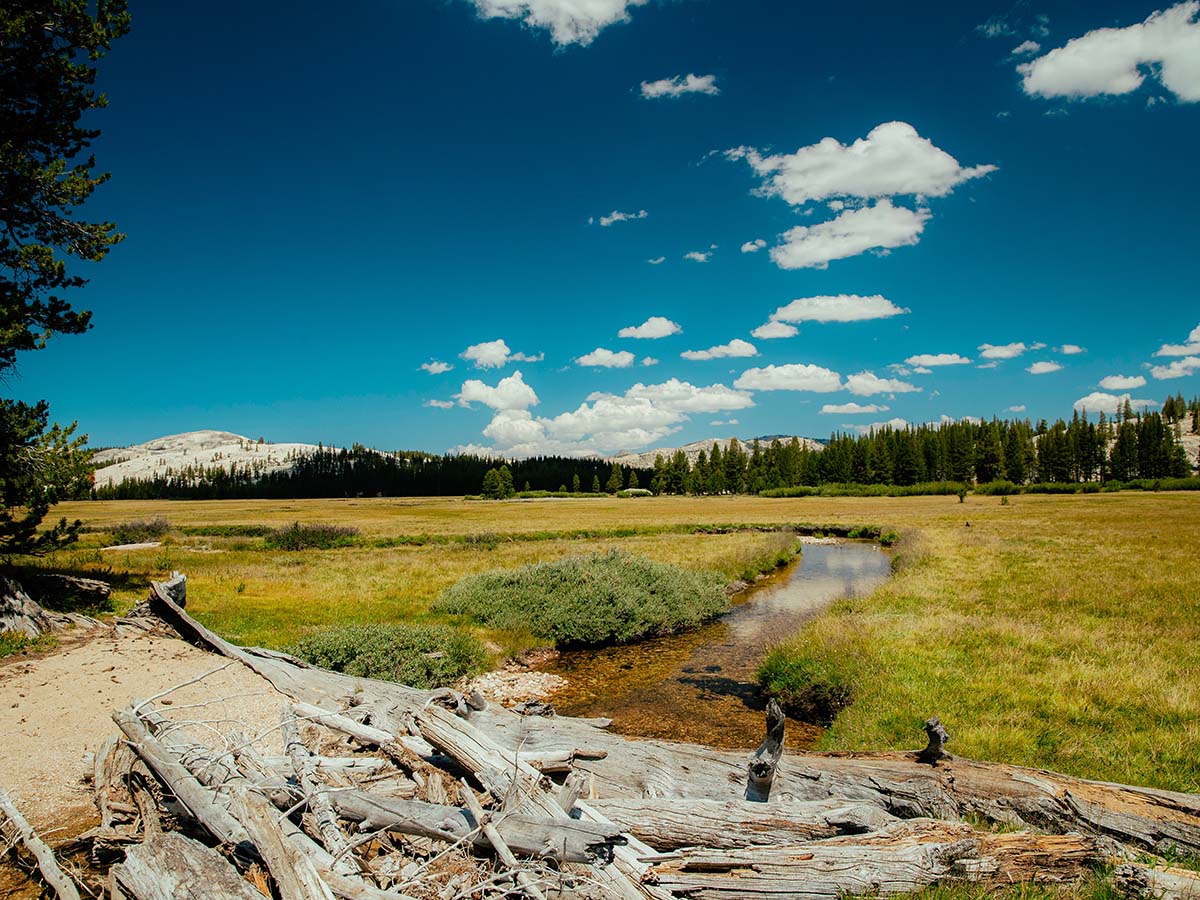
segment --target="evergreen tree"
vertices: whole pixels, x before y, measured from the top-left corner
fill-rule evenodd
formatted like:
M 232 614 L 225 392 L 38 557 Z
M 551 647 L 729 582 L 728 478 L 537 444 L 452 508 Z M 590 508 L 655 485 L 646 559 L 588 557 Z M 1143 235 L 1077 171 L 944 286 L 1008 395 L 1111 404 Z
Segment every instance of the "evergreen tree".
M 636 469 L 631 469 L 629 474 L 628 487 L 631 490 L 638 489 L 640 486 Z
M 623 489 L 623 476 L 621 467 L 614 463 L 611 467 L 611 471 L 605 486 L 605 491 L 611 494 L 615 494 Z
M 498 477 L 500 496 L 502 498 L 508 498 L 514 495 L 515 492 L 512 472 L 506 463 L 500 467 L 497 473 Z
M 601 486 L 599 476 L 595 475 L 593 478 L 592 487 L 592 493 L 596 494 L 601 493 Z
M 572 492 L 576 493 L 580 493 L 581 489 L 581 481 L 578 472 L 572 476 Z
M 481 494 L 484 498 L 491 499 L 499 499 L 502 495 L 498 473 L 495 468 L 489 468 L 485 474 L 483 480 Z

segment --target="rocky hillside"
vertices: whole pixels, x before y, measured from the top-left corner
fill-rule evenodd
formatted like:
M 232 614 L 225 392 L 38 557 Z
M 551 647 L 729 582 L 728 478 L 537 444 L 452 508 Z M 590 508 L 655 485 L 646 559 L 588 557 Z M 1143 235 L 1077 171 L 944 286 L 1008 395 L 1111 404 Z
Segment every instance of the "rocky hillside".
M 319 446 L 305 443 L 269 443 L 224 431 L 202 430 L 161 437 L 135 446 L 103 450 L 95 456 L 98 467 L 95 477 L 97 487 L 117 484 L 130 479 L 145 479 L 179 472 L 189 467 L 200 468 L 220 467 L 228 470 L 234 465 L 252 467 L 262 473 L 289 468 L 296 457 L 314 452 Z

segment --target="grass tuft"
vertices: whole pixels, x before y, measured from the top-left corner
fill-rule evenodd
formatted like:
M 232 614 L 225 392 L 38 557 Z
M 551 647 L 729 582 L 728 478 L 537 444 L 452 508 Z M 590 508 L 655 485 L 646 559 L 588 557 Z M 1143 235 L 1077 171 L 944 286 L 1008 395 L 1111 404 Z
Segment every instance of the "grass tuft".
M 312 549 L 329 549 L 354 545 L 359 532 L 358 528 L 323 523 L 313 524 L 303 524 L 296 522 L 289 526 L 275 530 L 266 535 L 265 544 L 270 549 L 297 551 Z
M 170 523 L 163 517 L 159 516 L 152 519 L 130 521 L 116 525 L 111 529 L 110 536 L 112 543 L 118 545 L 150 542 L 158 540 L 165 536 L 170 530 Z

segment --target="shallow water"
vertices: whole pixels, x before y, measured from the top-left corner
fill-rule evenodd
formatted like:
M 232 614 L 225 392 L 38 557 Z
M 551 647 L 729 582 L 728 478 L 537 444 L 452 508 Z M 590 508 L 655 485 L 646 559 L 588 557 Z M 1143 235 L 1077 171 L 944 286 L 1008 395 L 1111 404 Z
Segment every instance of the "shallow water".
M 570 684 L 552 698 L 557 711 L 568 716 L 606 716 L 613 720 L 612 730 L 628 735 L 679 740 L 730 748 L 756 747 L 764 737 L 766 700 L 759 693 L 754 674 L 770 647 L 795 633 L 805 622 L 836 600 L 870 593 L 889 576 L 891 559 L 879 546 L 861 541 L 832 544 L 805 544 L 801 559 L 783 572 L 761 582 L 738 595 L 731 610 L 718 620 L 692 632 L 628 645 L 566 652 L 543 670 L 563 675 Z M 820 735 L 820 727 L 788 721 L 787 745 L 797 749 L 810 745 Z

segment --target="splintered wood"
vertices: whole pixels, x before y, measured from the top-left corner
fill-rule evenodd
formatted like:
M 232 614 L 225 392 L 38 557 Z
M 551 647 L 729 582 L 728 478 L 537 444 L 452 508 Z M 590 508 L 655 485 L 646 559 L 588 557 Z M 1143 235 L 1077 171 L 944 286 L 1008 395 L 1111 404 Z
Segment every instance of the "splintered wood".
M 960 880 L 988 887 L 1021 883 L 1072 885 L 1116 864 L 1114 884 L 1131 897 L 1200 900 L 1200 874 L 1165 865 L 1144 865 L 1148 853 L 1200 854 L 1200 796 L 1081 780 L 1049 772 L 958 759 L 945 750 L 950 735 L 935 716 L 926 723 L 927 747 L 917 752 L 834 755 L 783 753 L 785 717 L 774 701 L 768 706 L 764 743 L 751 755 L 659 741 L 633 741 L 606 732 L 605 723 L 543 714 L 524 715 L 444 690 L 433 692 L 326 672 L 277 653 L 237 647 L 211 633 L 185 613 L 186 583 L 180 578 L 155 586 L 139 615 L 154 615 L 188 641 L 254 670 L 290 699 L 277 722 L 208 722 L 202 709 L 170 706 L 167 699 L 135 700 L 112 714 L 119 731 L 96 755 L 93 781 L 100 824 L 77 841 L 90 851 L 89 894 L 131 900 L 276 897 L 280 900 L 486 900 L 499 897 L 730 900 L 835 900 L 845 895 L 891 895 Z M 53 855 L 0 790 L 0 818 L 12 845 L 35 860 L 41 878 L 60 898 L 79 896 Z

